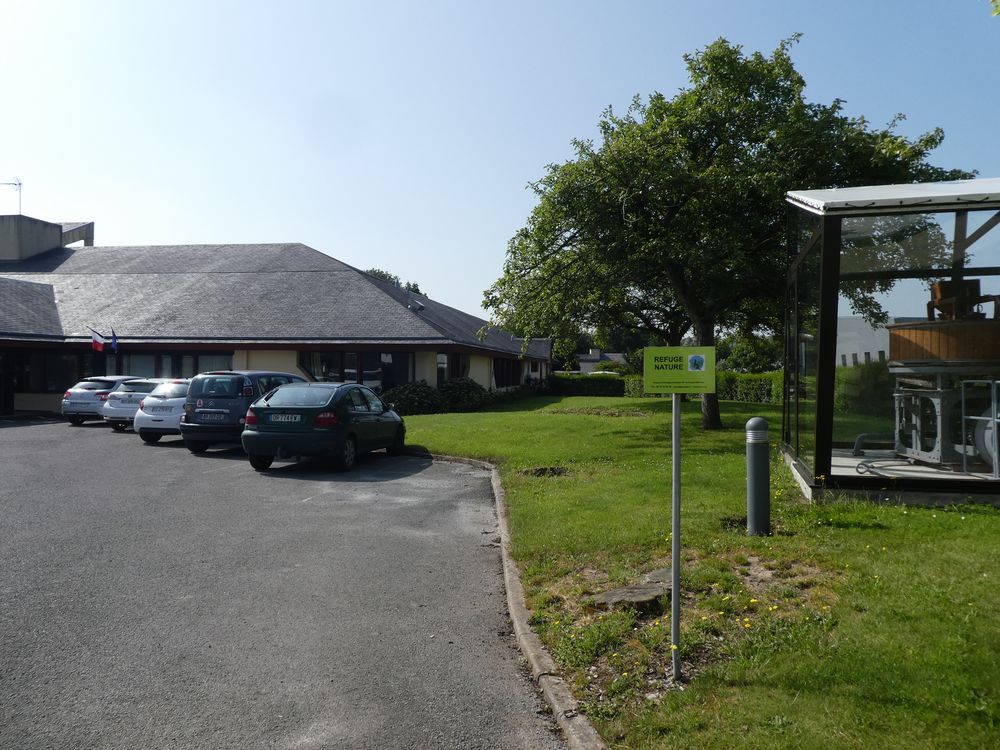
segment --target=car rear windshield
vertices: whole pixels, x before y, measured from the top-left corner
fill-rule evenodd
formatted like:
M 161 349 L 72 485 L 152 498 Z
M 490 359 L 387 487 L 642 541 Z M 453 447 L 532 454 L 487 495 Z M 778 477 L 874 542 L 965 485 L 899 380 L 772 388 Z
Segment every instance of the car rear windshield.
M 71 388 L 74 390 L 85 390 L 90 391 L 103 390 L 107 390 L 115 386 L 115 381 L 97 380 L 86 380 L 78 383 Z
M 188 389 L 188 383 L 164 383 L 158 385 L 149 395 L 167 398 L 177 398 L 186 396 Z
M 118 389 L 118 392 L 131 393 L 149 393 L 155 389 L 158 383 L 154 382 L 138 380 L 123 382 Z
M 243 376 L 219 375 L 198 377 L 192 380 L 190 385 L 189 396 L 196 397 L 211 397 L 215 398 L 238 397 L 243 395 L 244 380 Z
M 336 389 L 304 386 L 285 386 L 279 388 L 271 393 L 264 402 L 267 406 L 276 407 L 316 407 L 325 406 L 331 399 Z

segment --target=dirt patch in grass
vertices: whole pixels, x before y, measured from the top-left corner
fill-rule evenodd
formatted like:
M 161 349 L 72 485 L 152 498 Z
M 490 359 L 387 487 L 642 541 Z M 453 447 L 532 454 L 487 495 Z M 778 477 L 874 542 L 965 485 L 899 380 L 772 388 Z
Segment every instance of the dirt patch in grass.
M 564 407 L 547 410 L 551 414 L 580 414 L 596 416 L 621 417 L 651 417 L 655 413 L 635 407 Z

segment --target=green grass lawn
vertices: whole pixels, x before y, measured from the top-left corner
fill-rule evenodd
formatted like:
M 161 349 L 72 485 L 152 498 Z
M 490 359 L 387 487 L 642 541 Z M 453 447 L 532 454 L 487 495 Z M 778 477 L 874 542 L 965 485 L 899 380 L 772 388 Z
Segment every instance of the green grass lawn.
M 1000 598 L 996 560 L 1000 545 L 1000 511 L 991 507 L 912 508 L 845 501 L 807 504 L 776 456 L 771 468 L 773 537 L 748 538 L 745 531 L 745 423 L 752 415 L 768 418 L 773 436 L 780 431 L 780 410 L 773 406 L 723 402 L 724 431 L 702 432 L 698 402 L 682 404 L 682 442 L 682 661 L 689 680 L 681 689 L 670 683 L 669 605 L 664 616 L 640 616 L 633 611 L 600 612 L 591 605 L 593 595 L 670 564 L 670 400 L 566 397 L 526 399 L 488 412 L 407 417 L 408 443 L 439 453 L 486 459 L 498 463 L 508 495 L 514 554 L 521 568 L 534 626 L 549 647 L 593 723 L 612 747 L 994 748 L 1000 745 Z M 536 476 L 525 469 L 562 466 L 564 474 Z

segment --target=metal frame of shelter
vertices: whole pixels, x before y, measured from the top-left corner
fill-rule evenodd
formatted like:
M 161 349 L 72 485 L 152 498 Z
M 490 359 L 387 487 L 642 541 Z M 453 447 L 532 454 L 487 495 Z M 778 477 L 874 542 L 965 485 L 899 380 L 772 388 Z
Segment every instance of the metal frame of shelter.
M 1000 428 L 994 394 L 992 426 L 984 438 L 992 443 L 992 468 L 982 459 L 979 473 L 969 473 L 969 461 L 987 453 L 969 447 L 971 418 L 965 414 L 965 382 L 1000 381 L 1000 287 L 994 297 L 971 297 L 962 312 L 941 312 L 928 301 L 928 320 L 889 323 L 889 357 L 882 378 L 893 389 L 881 415 L 882 423 L 893 428 L 871 434 L 910 471 L 876 473 L 834 464 L 835 455 L 850 456 L 844 445 L 847 420 L 837 410 L 838 390 L 838 361 L 838 310 L 850 288 L 885 292 L 903 284 L 926 284 L 929 295 L 942 287 L 974 283 L 977 295 L 980 281 L 1000 276 L 1000 230 L 991 233 L 1000 223 L 1000 178 L 789 192 L 789 247 L 796 253 L 787 277 L 782 451 L 795 476 L 810 496 L 828 490 L 955 495 L 1000 495 L 1000 460 L 996 448 Z M 932 336 L 964 326 L 965 335 L 974 330 L 974 356 L 919 354 L 920 362 L 893 358 L 893 346 L 907 336 Z M 882 232 L 877 243 L 868 238 L 861 252 L 857 234 L 862 230 L 877 234 L 886 227 L 898 230 L 900 239 L 885 240 L 892 232 Z M 969 264 L 974 244 L 986 251 L 987 265 Z M 995 307 L 992 319 L 987 319 L 980 301 L 990 299 Z M 915 397 L 906 388 L 923 378 L 922 390 Z M 960 387 L 962 407 L 949 391 Z M 865 415 L 857 414 L 852 423 L 863 424 Z M 866 436 L 858 434 L 854 455 Z M 927 252 L 927 237 L 932 237 L 933 252 Z M 913 239 L 923 230 L 922 245 Z M 961 407 L 961 416 L 951 414 Z

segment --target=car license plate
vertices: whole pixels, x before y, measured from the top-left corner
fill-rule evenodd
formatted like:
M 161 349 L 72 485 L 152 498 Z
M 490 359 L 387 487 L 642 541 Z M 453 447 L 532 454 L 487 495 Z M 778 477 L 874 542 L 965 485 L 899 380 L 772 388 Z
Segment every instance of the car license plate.
M 275 422 L 299 422 L 301 419 L 301 415 L 295 414 L 274 414 L 270 416 L 270 421 Z
M 168 406 L 154 406 L 149 410 L 154 413 L 169 413 L 172 411 L 172 407 Z
M 203 413 L 198 415 L 199 417 L 199 421 L 206 422 L 218 422 L 226 420 L 226 415 L 221 413 Z

